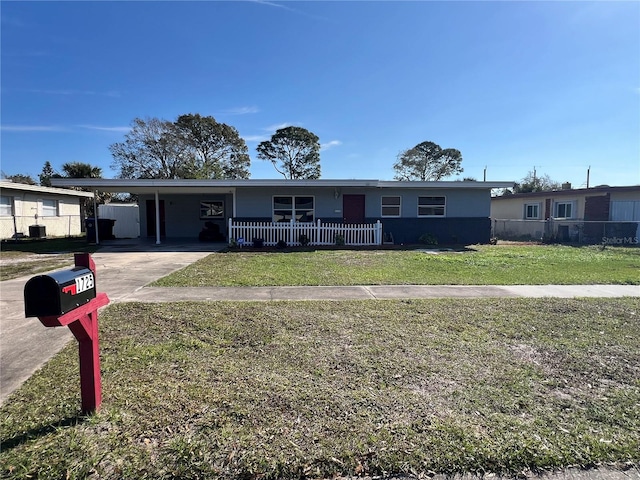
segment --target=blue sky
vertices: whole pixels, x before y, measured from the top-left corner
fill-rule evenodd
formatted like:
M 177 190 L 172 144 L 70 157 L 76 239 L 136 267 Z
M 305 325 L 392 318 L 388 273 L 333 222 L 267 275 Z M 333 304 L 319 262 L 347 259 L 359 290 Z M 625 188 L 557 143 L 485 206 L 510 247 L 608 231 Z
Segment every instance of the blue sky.
M 36 179 L 47 159 L 58 170 L 64 162 L 79 161 L 102 167 L 105 178 L 114 177 L 108 145 L 122 140 L 133 118 L 157 117 L 172 120 L 184 113 L 199 113 L 236 127 L 249 146 L 252 178 L 279 178 L 271 164 L 257 159 L 254 147 L 284 125 L 303 126 L 320 137 L 322 178 L 393 179 L 392 166 L 399 152 L 426 140 L 462 151 L 464 175 L 482 179 L 485 166 L 488 180 L 520 180 L 533 168 L 557 181 L 584 186 L 588 166 L 592 167 L 590 184 L 629 185 L 640 183 L 640 2 L 398 2 L 292 2 L 268 1 L 125 2 L 1 2 L 1 167 L 4 174 L 29 173 Z

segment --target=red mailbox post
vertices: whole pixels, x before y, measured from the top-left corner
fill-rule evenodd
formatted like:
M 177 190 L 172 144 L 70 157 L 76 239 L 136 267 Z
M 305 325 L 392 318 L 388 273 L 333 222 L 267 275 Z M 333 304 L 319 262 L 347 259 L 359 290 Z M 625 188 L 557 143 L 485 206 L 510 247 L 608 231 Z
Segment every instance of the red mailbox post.
M 96 270 L 94 261 L 89 254 L 75 254 L 75 268 L 69 271 L 57 272 L 53 274 L 37 276 L 28 281 L 24 289 L 25 305 L 25 316 L 30 317 L 37 316 L 45 327 L 68 326 L 78 341 L 79 349 L 82 412 L 86 414 L 98 410 L 101 403 L 101 383 L 98 330 L 98 309 L 110 303 L 106 293 L 96 293 L 95 280 Z

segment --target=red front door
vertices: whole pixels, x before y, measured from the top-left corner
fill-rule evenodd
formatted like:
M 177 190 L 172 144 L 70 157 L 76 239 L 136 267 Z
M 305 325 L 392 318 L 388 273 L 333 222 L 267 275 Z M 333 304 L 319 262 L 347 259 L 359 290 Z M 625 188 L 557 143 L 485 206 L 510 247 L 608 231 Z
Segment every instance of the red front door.
M 362 224 L 365 220 L 365 195 L 355 195 L 351 194 L 347 195 L 343 195 L 343 222 L 350 224 Z

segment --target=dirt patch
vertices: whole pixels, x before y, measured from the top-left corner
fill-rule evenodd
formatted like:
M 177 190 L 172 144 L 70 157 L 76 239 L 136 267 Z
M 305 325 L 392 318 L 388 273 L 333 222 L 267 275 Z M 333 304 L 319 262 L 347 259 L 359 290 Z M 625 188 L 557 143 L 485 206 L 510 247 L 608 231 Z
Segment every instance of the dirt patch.
M 17 252 L 3 252 L 0 256 L 0 266 L 13 265 L 25 263 L 30 263 L 39 262 L 44 260 L 49 261 L 67 260 L 71 254 L 36 254 Z

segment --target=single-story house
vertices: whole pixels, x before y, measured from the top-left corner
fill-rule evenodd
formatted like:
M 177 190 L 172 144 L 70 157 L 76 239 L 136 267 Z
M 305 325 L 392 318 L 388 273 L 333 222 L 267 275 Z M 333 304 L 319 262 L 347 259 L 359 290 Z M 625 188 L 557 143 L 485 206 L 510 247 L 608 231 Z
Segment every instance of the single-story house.
M 640 237 L 640 186 L 599 186 L 591 188 L 572 189 L 570 184 L 565 184 L 562 190 L 502 195 L 491 199 L 491 215 L 494 225 L 494 233 L 498 235 L 540 238 L 544 236 L 555 236 L 562 240 L 578 241 L 584 243 L 596 243 L 607 242 L 603 238 L 630 238 Z
M 4 180 L 0 182 L 0 239 L 19 238 L 25 236 L 38 237 L 51 236 L 55 237 L 80 235 L 84 230 L 84 221 L 81 204 L 94 196 L 92 192 L 85 192 L 67 189 L 47 187 L 17 183 Z
M 281 179 L 213 180 L 89 179 L 52 179 L 56 186 L 81 186 L 97 191 L 137 193 L 139 199 L 141 236 L 155 237 L 158 244 L 163 237 L 197 238 L 206 229 L 223 241 L 236 241 L 240 235 L 235 229 L 237 224 L 270 226 L 271 230 L 291 224 L 291 232 L 296 224 L 309 226 L 309 236 L 326 224 L 351 225 L 355 226 L 378 225 L 385 239 L 392 238 L 396 244 L 418 243 L 420 235 L 431 234 L 441 243 L 485 243 L 490 240 L 491 224 L 489 216 L 492 188 L 512 188 L 513 182 L 444 181 L 423 182 L 415 181 L 343 180 L 287 180 Z M 289 244 L 298 242 L 298 237 L 287 236 Z M 245 238 L 259 230 L 243 230 Z

